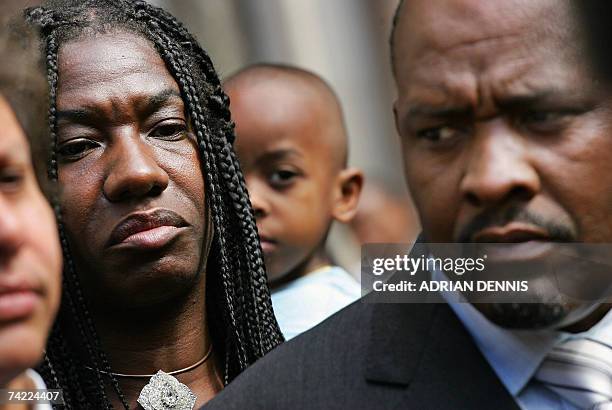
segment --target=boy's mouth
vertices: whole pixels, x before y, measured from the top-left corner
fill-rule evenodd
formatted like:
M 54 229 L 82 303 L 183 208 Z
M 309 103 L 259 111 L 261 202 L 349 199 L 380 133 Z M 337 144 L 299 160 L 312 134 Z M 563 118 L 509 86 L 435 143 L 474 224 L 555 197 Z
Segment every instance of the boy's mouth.
M 260 242 L 263 252 L 266 253 L 272 252 L 277 246 L 277 241 L 264 235 L 260 235 Z

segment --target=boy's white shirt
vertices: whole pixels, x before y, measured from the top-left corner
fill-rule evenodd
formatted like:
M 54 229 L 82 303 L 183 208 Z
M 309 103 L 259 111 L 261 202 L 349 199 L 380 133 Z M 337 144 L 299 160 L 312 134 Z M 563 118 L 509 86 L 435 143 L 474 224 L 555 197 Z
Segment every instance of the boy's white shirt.
M 342 268 L 337 266 L 325 266 L 280 287 L 272 291 L 272 302 L 275 314 L 281 330 L 286 340 L 290 339 L 312 328 L 330 316 L 361 297 L 361 288 L 358 282 Z

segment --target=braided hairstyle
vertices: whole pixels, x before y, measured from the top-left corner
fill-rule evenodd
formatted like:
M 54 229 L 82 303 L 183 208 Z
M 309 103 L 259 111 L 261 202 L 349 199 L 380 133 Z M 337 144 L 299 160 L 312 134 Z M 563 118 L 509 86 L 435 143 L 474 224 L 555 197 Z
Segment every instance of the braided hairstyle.
M 178 84 L 197 140 L 207 192 L 206 199 L 213 219 L 214 239 L 208 260 L 206 298 L 210 332 L 215 348 L 224 358 L 224 380 L 226 384 L 256 360 L 280 343 L 283 339 L 273 313 L 257 230 L 244 179 L 232 147 L 234 132 L 229 110 L 229 99 L 224 93 L 210 58 L 184 26 L 168 13 L 141 0 L 49 0 L 42 7 L 26 9 L 26 19 L 40 30 L 45 54 L 50 101 L 48 113 L 51 137 L 48 164 L 48 175 L 52 182 L 58 180 L 57 143 L 57 119 L 58 53 L 62 44 L 85 36 L 116 31 L 129 31 L 142 36 L 152 43 L 164 61 L 169 72 Z M 84 370 L 84 365 L 110 373 L 110 366 L 102 348 L 70 254 L 58 198 L 51 199 L 56 212 L 65 265 L 62 306 L 49 339 L 45 360 L 39 369 L 49 387 L 63 389 L 67 408 L 112 408 L 100 372 Z M 73 354 L 75 342 L 84 348 L 91 362 L 81 364 Z M 81 340 L 76 341 L 65 337 L 68 323 L 75 323 Z M 124 406 L 128 405 L 115 377 L 111 377 L 111 385 Z

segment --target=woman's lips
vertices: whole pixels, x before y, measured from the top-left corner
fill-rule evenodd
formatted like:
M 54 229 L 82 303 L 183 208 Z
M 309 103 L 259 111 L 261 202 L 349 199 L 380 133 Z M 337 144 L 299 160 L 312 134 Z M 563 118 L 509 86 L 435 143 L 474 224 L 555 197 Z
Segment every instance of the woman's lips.
M 109 247 L 127 247 L 143 249 L 157 249 L 165 246 L 173 240 L 186 228 L 187 224 L 182 217 L 172 211 L 161 209 L 157 209 L 150 211 L 130 214 L 125 218 L 114 228 L 107 245 Z
M 15 290 L 0 294 L 0 322 L 4 322 L 13 321 L 31 316 L 34 312 L 42 297 L 36 292 L 32 290 Z
M 154 249 L 163 247 L 173 240 L 179 233 L 184 228 L 180 228 L 172 226 L 161 226 L 159 227 L 136 233 L 124 239 L 120 244 L 123 245 L 146 249 Z

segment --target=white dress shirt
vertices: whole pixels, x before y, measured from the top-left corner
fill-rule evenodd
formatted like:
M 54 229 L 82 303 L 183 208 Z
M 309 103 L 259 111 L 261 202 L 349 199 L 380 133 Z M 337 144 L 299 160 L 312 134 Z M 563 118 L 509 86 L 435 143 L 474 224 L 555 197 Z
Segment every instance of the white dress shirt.
M 35 386 L 35 389 L 46 390 L 47 386 L 42 378 L 37 372 L 32 369 L 26 370 L 26 374 L 33 382 Z M 49 404 L 37 404 L 33 406 L 33 410 L 52 410 L 52 406 Z
M 548 353 L 552 350 L 555 345 L 571 338 L 589 337 L 612 348 L 612 311 L 608 312 L 598 323 L 586 332 L 575 334 L 551 330 L 509 330 L 496 325 L 485 318 L 473 305 L 463 302 L 457 302 L 458 298 L 456 293 L 442 293 L 445 299 L 473 338 L 477 346 L 510 394 L 514 397 L 518 405 L 525 410 L 546 410 L 550 409 L 571 410 L 580 410 L 575 406 L 554 392 L 537 382 L 531 380 L 537 370 Z M 437 272 L 432 275 L 437 280 L 442 279 L 441 273 Z

